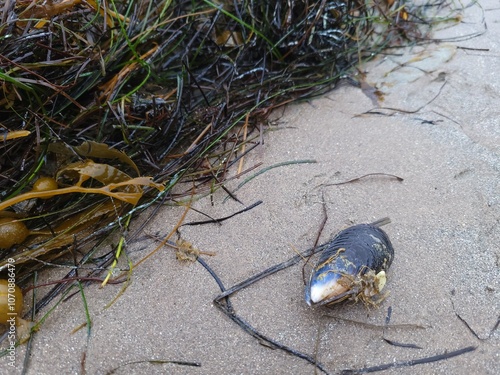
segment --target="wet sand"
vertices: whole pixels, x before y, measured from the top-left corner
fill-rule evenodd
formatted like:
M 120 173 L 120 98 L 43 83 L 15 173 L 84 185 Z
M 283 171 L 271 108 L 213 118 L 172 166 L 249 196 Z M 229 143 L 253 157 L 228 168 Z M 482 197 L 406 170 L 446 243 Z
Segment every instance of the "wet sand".
M 250 180 L 235 193 L 243 205 L 229 198 L 223 189 L 192 204 L 195 209 L 216 218 L 228 216 L 260 200 L 264 203 L 223 223 L 181 227 L 181 236 L 203 252 L 216 252 L 215 256 L 201 255 L 227 288 L 314 245 L 326 209 L 327 219 L 319 241 L 323 243 L 348 226 L 390 216 L 392 223 L 384 227 L 395 247 L 395 256 L 386 287 L 390 293 L 378 309 L 346 303 L 328 308 L 309 308 L 305 302 L 301 263 L 270 276 L 236 293 L 231 299 L 235 312 L 262 334 L 286 346 L 315 358 L 329 373 L 425 358 L 473 346 L 475 350 L 447 360 L 387 370 L 383 374 L 500 374 L 500 329 L 494 329 L 500 318 L 500 13 L 497 1 L 482 1 L 489 30 L 477 38 L 405 49 L 404 56 L 379 58 L 363 67 L 368 73 L 366 81 L 385 94 L 378 106 L 361 90 L 343 83 L 328 95 L 305 103 L 289 106 L 278 114 L 263 136 L 264 142 L 245 159 L 245 169 L 263 163 L 251 173 L 226 185 L 233 191 L 248 175 L 280 163 L 315 160 L 272 168 Z M 315 374 L 315 367 L 305 360 L 260 343 L 222 313 L 212 301 L 221 291 L 212 276 L 197 262 L 178 262 L 172 249 L 164 248 L 135 270 L 128 290 L 108 309 L 103 308 L 116 296 L 121 286 L 89 287 L 87 294 L 93 328 L 89 339 L 84 328 L 73 334 L 73 329 L 86 321 L 81 298 L 73 298 L 51 314 L 35 337 L 28 374 L 80 373 L 84 352 L 86 374 Z M 157 243 L 145 233 L 164 237 L 172 230 L 182 214 L 184 207 L 165 207 L 137 241 L 128 244 L 128 255 L 136 261 L 155 248 Z M 438 33 L 435 37 L 459 36 L 482 30 L 480 9 L 469 8 L 461 25 Z M 23 349 L 18 349 L 18 367 L 13 371 L 0 359 L 1 373 L 20 373 Z M 372 173 L 396 174 L 402 181 L 383 175 L 370 176 L 348 184 L 331 185 Z M 190 210 L 184 222 L 207 220 L 202 214 Z M 384 328 L 389 307 L 392 311 L 389 326 Z M 419 348 L 390 345 L 394 343 L 410 344 Z M 178 363 L 151 363 L 152 359 Z

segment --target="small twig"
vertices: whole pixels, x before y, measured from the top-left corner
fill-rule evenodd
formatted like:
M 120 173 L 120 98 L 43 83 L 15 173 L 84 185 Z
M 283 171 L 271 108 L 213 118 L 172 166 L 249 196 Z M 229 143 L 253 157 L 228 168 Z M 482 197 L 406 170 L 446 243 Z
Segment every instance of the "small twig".
M 451 303 L 452 305 L 453 311 L 456 317 L 462 322 L 472 335 L 478 339 L 479 340 L 484 340 L 479 337 L 479 336 L 472 328 L 465 319 L 464 320 L 456 310 L 453 299 L 450 298 Z
M 460 316 L 455 310 L 454 313 L 456 316 L 467 328 L 474 336 L 475 337 L 479 340 L 484 340 L 479 337 L 479 336 L 472 328 L 467 322 L 467 321 Z
M 193 207 L 191 207 L 191 210 L 204 216 L 208 218 L 210 220 L 215 221 L 218 220 L 200 210 L 197 209 Z M 182 224 L 185 225 L 187 224 Z
M 472 351 L 476 350 L 477 347 L 473 346 L 469 346 L 455 351 L 448 352 L 430 357 L 426 357 L 408 361 L 394 362 L 372 367 L 368 367 L 360 369 L 349 369 L 341 371 L 341 374 L 354 374 L 375 372 L 382 371 L 393 368 L 399 368 L 434 362 L 440 361 L 455 357 Z
M 418 112 L 430 104 L 435 100 L 438 98 L 447 82 L 446 80 L 445 80 L 439 89 L 436 95 L 433 97 L 427 102 L 418 108 L 414 110 L 407 110 L 389 107 L 381 107 L 375 108 L 354 116 L 352 117 L 360 117 L 364 115 L 377 114 L 385 115 L 387 116 L 391 116 L 394 114 L 385 114 L 379 111 L 382 110 L 388 110 L 401 113 L 413 114 Z
M 244 288 L 268 276 L 290 267 L 300 262 L 303 258 L 308 257 L 313 254 L 317 253 L 325 249 L 329 244 L 325 244 L 318 247 L 309 249 L 305 251 L 300 254 L 293 257 L 288 260 L 276 265 L 269 268 L 226 290 L 222 293 L 217 296 L 215 300 L 219 301 L 224 298 L 231 295 Z
M 326 317 L 336 319 L 342 321 L 364 326 L 364 327 L 378 329 L 395 328 L 399 329 L 403 328 L 414 329 L 426 329 L 431 327 L 419 324 L 414 324 L 408 323 L 388 325 L 386 324 L 378 324 L 368 323 L 351 319 L 345 318 L 335 315 L 328 314 L 324 314 L 323 317 Z
M 234 195 L 230 192 L 228 188 L 226 188 L 223 181 L 221 181 L 212 168 L 211 171 L 212 176 L 217 183 L 232 199 L 241 204 L 244 205 L 242 201 L 241 201 Z M 206 214 L 203 215 L 207 216 Z
M 253 327 L 234 312 L 229 299 L 229 294 L 224 296 L 226 290 L 221 280 L 216 274 L 201 257 L 198 257 L 198 261 L 210 274 L 214 279 L 223 293 L 214 299 L 214 302 L 221 311 L 245 331 L 253 337 L 257 339 L 263 344 L 276 349 L 280 349 L 290 354 L 307 361 L 326 374 L 328 373 L 321 363 L 317 362 L 315 359 L 308 355 L 295 350 L 276 341 L 260 333 Z M 222 300 L 225 299 L 225 305 Z
M 386 337 L 382 337 L 383 340 L 389 344 L 395 346 L 400 347 L 413 348 L 418 349 L 422 349 L 422 347 L 412 344 L 399 343 L 385 338 Z M 385 332 L 385 328 L 389 325 L 392 314 L 392 306 L 388 306 L 387 314 L 385 320 L 385 325 L 383 326 L 384 330 L 382 335 L 384 336 Z
M 237 215 L 243 213 L 252 209 L 263 203 L 263 201 L 259 200 L 253 204 L 237 212 L 225 217 L 217 219 L 212 219 L 201 221 L 191 222 L 180 225 L 182 226 L 190 226 L 206 224 L 211 223 L 220 223 Z
M 491 50 L 488 48 L 476 48 L 468 47 L 458 46 L 455 48 L 465 50 L 480 51 L 484 52 L 488 52 Z
M 392 306 L 389 306 L 387 310 L 387 314 L 385 320 L 385 325 L 387 326 L 390 322 L 392 315 Z
M 364 178 L 372 176 L 386 176 L 391 178 L 395 178 L 396 180 L 400 182 L 404 181 L 404 179 L 398 176 L 392 174 L 382 173 L 370 173 L 346 181 L 335 183 L 325 184 L 321 184 L 316 187 L 325 186 L 335 186 L 356 182 Z
M 423 349 L 423 348 L 415 344 L 400 343 L 384 338 L 382 338 L 385 342 L 393 346 L 399 347 L 410 348 L 419 349 Z
M 307 160 L 303 160 L 287 161 L 278 163 L 262 169 L 254 174 L 248 177 L 237 186 L 233 191 L 233 194 L 247 183 L 256 177 L 270 170 L 275 168 L 289 165 L 298 164 L 317 163 L 317 161 L 316 160 L 306 159 Z
M 159 359 L 155 360 L 142 360 L 132 361 L 124 363 L 113 369 L 107 372 L 106 375 L 112 375 L 118 370 L 126 366 L 130 365 L 146 363 L 157 364 L 172 364 L 184 366 L 201 367 L 201 363 L 197 362 L 180 361 L 174 360 L 164 360 Z

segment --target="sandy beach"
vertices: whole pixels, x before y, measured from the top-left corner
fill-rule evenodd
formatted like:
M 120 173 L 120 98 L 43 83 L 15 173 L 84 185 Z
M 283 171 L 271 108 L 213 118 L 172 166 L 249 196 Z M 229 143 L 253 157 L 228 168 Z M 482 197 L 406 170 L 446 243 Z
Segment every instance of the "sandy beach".
M 333 92 L 308 102 L 291 105 L 275 113 L 262 135 L 263 142 L 244 159 L 244 169 L 258 166 L 243 177 L 229 181 L 226 186 L 242 203 L 229 198 L 222 189 L 193 203 L 184 223 L 215 218 L 223 218 L 262 200 L 262 204 L 220 223 L 181 226 L 180 237 L 208 255 L 200 256 L 228 288 L 313 246 L 326 213 L 327 220 L 318 242 L 325 243 L 340 230 L 359 223 L 368 223 L 387 216 L 393 221 L 384 227 L 395 248 L 395 259 L 388 273 L 386 289 L 390 293 L 378 308 L 367 309 L 362 303 L 310 308 L 304 301 L 303 267 L 308 277 L 314 258 L 306 265 L 302 262 L 267 277 L 230 296 L 235 313 L 262 334 L 319 362 L 325 373 L 333 374 L 440 355 L 467 348 L 462 355 L 433 362 L 386 369 L 383 374 L 500 374 L 500 144 L 500 8 L 497 1 L 486 0 L 466 10 L 462 22 L 433 36 L 444 41 L 397 51 L 397 55 L 382 56 L 362 66 L 368 84 L 382 93 L 377 104 L 372 94 L 342 81 Z M 81 298 L 76 296 L 53 311 L 35 336 L 27 374 L 82 374 L 82 362 L 87 374 L 312 374 L 323 372 L 306 360 L 260 342 L 227 317 L 212 301 L 221 291 L 213 277 L 199 262 L 178 261 L 172 248 L 164 247 L 134 270 L 130 287 L 109 309 L 104 308 L 122 288 L 113 284 L 100 290 L 97 284 L 89 286 L 86 294 L 93 323 L 90 338 L 85 329 L 71 332 L 86 321 Z M 159 244 L 152 236 L 166 238 L 184 212 L 185 206 L 165 206 L 138 239 L 128 244 L 128 255 L 133 262 L 143 258 Z M 17 368 L 11 369 L 0 359 L 0 373 L 20 374 L 24 348 L 18 348 Z M 239 188 L 240 183 L 261 170 L 259 174 Z M 338 184 L 369 174 L 374 174 L 346 184 Z

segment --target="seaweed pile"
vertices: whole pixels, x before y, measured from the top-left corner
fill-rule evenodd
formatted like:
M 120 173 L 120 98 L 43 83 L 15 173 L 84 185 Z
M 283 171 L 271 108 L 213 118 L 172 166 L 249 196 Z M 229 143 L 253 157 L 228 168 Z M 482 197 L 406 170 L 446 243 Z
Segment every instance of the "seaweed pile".
M 153 204 L 220 188 L 227 179 L 229 168 L 258 143 L 260 128 L 272 110 L 296 100 L 303 100 L 330 90 L 340 78 L 349 76 L 360 62 L 371 58 L 387 48 L 425 41 L 433 23 L 426 11 L 448 7 L 444 2 L 417 4 L 409 0 L 230 1 L 118 0 L 66 0 L 40 1 L 1 1 L 0 39 L 0 272 L 5 272 L 8 264 L 15 262 L 18 284 L 27 285 L 35 272 L 56 264 L 73 266 L 67 276 L 66 288 L 82 264 L 94 267 L 85 277 L 97 275 L 109 266 L 125 242 L 128 224 L 133 216 Z M 112 232 L 121 237 L 114 249 L 103 256 L 95 250 Z M 52 296 L 62 291 L 63 287 L 53 290 Z

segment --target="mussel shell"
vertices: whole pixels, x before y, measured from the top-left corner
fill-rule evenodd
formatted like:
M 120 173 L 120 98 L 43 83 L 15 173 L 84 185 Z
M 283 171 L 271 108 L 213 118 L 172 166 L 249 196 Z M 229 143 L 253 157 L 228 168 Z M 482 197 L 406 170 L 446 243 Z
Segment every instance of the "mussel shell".
M 386 233 L 376 225 L 370 224 L 360 224 L 348 228 L 342 231 L 332 240 L 328 244 L 321 254 L 318 261 L 311 274 L 309 281 L 306 286 L 305 299 L 309 305 L 321 305 L 339 302 L 361 292 L 350 286 L 368 272 L 372 271 L 376 274 L 389 268 L 394 258 L 394 249 Z

